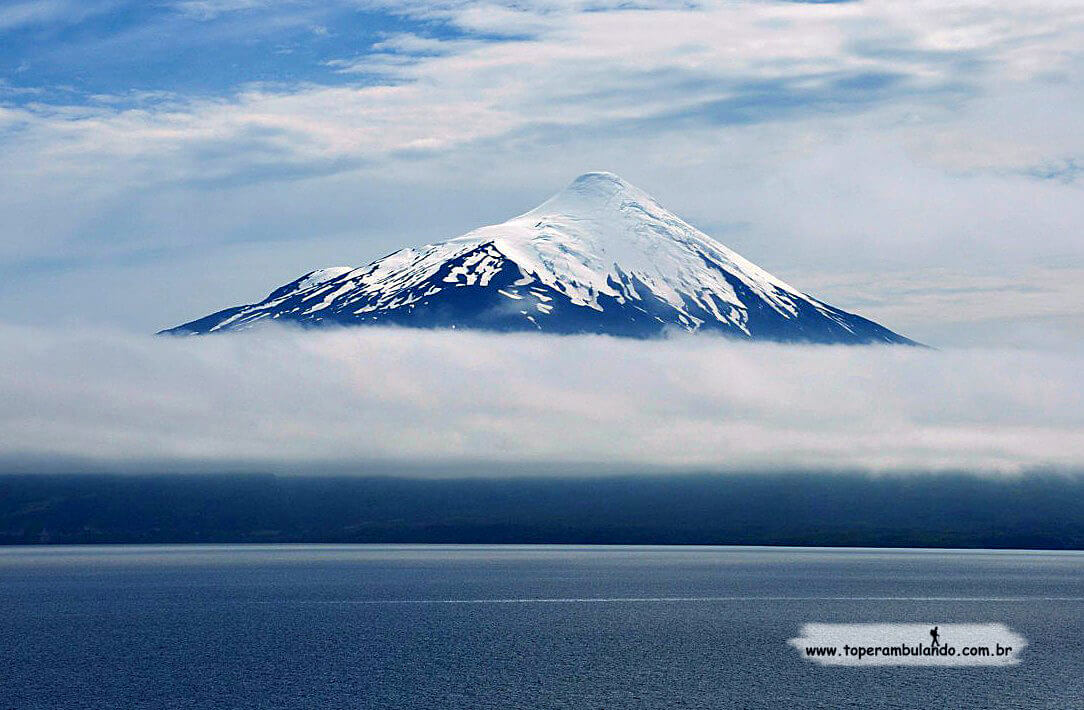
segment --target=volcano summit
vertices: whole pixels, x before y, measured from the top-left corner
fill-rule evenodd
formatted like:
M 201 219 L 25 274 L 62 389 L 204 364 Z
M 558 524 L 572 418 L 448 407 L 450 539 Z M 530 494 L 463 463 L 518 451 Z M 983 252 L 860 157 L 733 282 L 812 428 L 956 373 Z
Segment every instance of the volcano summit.
M 879 325 L 808 296 L 748 261 L 659 205 L 653 198 L 612 173 L 594 172 L 579 176 L 569 186 L 534 209 L 501 224 L 483 227 L 449 240 L 417 248 L 401 249 L 362 268 L 336 267 L 317 270 L 279 288 L 258 304 L 235 306 L 161 332 L 177 334 L 201 334 L 250 328 L 260 322 L 275 321 L 307 326 L 389 325 L 434 328 L 469 328 L 496 331 L 538 331 L 561 334 L 591 333 L 643 338 L 658 337 L 669 331 L 712 332 L 748 339 L 839 344 L 915 343 Z

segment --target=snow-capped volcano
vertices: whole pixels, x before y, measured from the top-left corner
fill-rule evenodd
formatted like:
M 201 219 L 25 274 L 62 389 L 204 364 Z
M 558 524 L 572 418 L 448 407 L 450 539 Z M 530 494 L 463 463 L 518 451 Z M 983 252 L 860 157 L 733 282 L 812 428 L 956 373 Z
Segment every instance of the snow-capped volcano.
M 259 303 L 230 308 L 162 332 L 198 334 L 246 328 L 266 319 L 305 325 L 386 325 L 471 328 L 502 331 L 533 330 L 562 334 L 593 333 L 652 338 L 672 329 L 719 332 L 743 338 L 826 343 L 913 343 L 880 325 L 812 298 L 778 279 L 674 215 L 641 190 L 608 172 L 593 172 L 579 176 L 567 188 L 532 210 L 501 224 L 483 227 L 447 241 L 397 251 L 362 268 L 336 267 L 317 270 L 279 288 Z

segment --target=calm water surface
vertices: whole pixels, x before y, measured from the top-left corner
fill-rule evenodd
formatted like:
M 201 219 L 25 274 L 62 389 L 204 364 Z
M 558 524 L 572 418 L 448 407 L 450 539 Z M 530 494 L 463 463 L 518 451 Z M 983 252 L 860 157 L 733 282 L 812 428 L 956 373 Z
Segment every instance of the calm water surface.
M 782 708 L 1084 708 L 1084 553 L 887 550 L 856 549 L 440 546 L 141 546 L 0 548 L 0 706 L 15 708 Z M 785 641 L 813 622 L 1003 622 L 1030 641 L 1020 665 L 1008 668 L 826 668 L 805 662 Z

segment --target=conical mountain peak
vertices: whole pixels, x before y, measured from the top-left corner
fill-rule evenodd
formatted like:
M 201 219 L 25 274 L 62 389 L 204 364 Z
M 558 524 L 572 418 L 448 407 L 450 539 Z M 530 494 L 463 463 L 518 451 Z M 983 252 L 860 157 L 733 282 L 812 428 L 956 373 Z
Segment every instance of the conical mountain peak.
M 650 195 L 611 172 L 586 172 L 536 208 L 500 224 L 483 227 L 453 239 L 398 251 L 358 269 L 337 268 L 313 272 L 275 291 L 260 303 L 231 308 L 170 330 L 177 333 L 202 333 L 247 328 L 262 320 L 313 325 L 387 325 L 545 331 L 555 333 L 592 333 L 653 338 L 671 330 L 712 331 L 741 338 L 830 343 L 911 342 L 883 327 L 818 300 L 781 281 L 659 205 Z

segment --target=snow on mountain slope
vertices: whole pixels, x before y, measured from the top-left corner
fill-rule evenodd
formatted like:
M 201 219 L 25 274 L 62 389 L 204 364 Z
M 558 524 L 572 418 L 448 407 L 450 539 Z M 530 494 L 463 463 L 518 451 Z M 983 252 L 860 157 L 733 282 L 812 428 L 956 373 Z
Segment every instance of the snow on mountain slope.
M 663 208 L 650 196 L 611 173 L 595 172 L 580 176 L 565 189 L 536 208 L 501 224 L 483 227 L 447 241 L 398 251 L 361 268 L 337 267 L 315 271 L 272 292 L 263 302 L 228 309 L 162 332 L 171 333 L 206 333 L 245 328 L 268 319 L 307 325 L 389 324 L 420 327 L 459 327 L 495 330 L 539 330 L 557 333 L 599 333 L 637 337 L 656 337 L 671 329 L 721 332 L 744 338 L 831 343 L 912 343 L 879 325 L 808 296 L 760 268 Z

